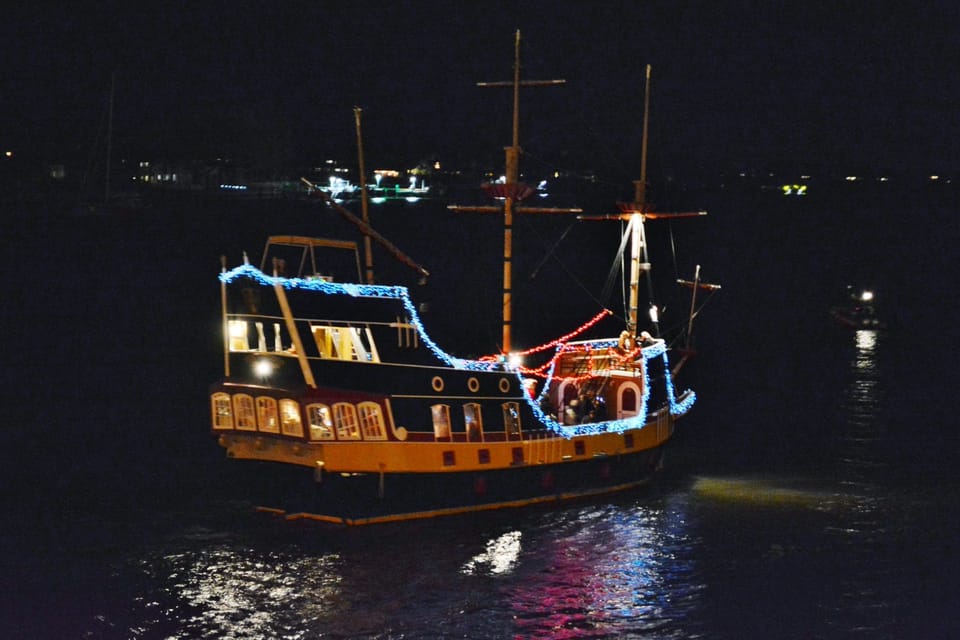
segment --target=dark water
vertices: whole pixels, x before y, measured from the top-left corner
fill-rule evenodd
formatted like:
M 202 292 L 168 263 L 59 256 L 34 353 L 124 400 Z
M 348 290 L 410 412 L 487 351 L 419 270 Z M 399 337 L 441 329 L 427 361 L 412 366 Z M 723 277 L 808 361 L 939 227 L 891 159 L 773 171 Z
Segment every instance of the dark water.
M 232 490 L 241 473 L 208 436 L 206 387 L 219 373 L 217 286 L 218 254 L 257 256 L 267 231 L 304 231 L 318 220 L 335 232 L 336 223 L 288 204 L 162 201 L 134 218 L 75 219 L 10 205 L 5 241 L 8 302 L 2 313 L 11 348 L 5 356 L 4 495 L 0 631 L 8 638 L 950 638 L 960 636 L 958 445 L 955 413 L 956 265 L 960 207 L 955 190 L 915 186 L 906 191 L 838 191 L 794 201 L 754 192 L 689 194 L 712 215 L 675 231 L 684 276 L 695 259 L 724 289 L 700 316 L 699 355 L 685 373 L 701 399 L 681 426 L 662 477 L 645 491 L 567 506 L 354 529 L 281 521 L 255 514 Z M 410 238 L 404 249 L 435 271 L 430 319 L 442 344 L 498 331 L 470 305 L 482 306 L 461 284 L 479 285 L 475 273 L 435 250 L 496 229 L 496 221 L 461 218 L 445 223 L 438 210 L 409 206 L 374 212 L 374 222 L 391 237 L 420 215 L 432 233 Z M 891 327 L 882 333 L 839 331 L 827 323 L 826 310 L 848 282 L 876 287 Z M 592 253 L 608 247 L 591 235 L 576 253 L 570 273 L 547 260 L 537 280 L 519 280 L 549 301 L 563 276 L 600 283 L 611 258 Z M 580 320 L 553 327 L 541 300 L 518 313 L 518 324 L 548 339 Z M 472 259 L 498 273 L 497 242 L 471 246 Z M 552 246 L 564 228 L 517 229 Z M 448 312 L 445 299 L 468 311 Z

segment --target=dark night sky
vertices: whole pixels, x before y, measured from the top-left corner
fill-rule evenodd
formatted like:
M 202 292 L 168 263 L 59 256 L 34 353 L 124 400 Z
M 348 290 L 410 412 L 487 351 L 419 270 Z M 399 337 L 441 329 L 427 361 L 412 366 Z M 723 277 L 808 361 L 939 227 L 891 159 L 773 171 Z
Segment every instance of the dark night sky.
M 956 172 L 960 167 L 960 10 L 955 2 L 917 2 L 893 10 L 879 2 L 531 2 L 397 2 L 224 2 L 42 3 L 3 9 L 0 34 L 0 144 L 45 158 L 84 154 L 92 146 L 104 109 L 112 71 L 116 71 L 115 138 L 121 153 L 187 155 L 259 154 L 279 158 L 354 157 L 353 106 L 364 108 L 364 140 L 369 166 L 431 158 L 499 160 L 509 137 L 509 94 L 503 90 L 476 88 L 475 81 L 510 78 L 514 30 L 523 32 L 523 69 L 532 78 L 566 78 L 567 86 L 524 91 L 521 141 L 530 162 L 588 166 L 628 179 L 638 172 L 644 64 L 653 64 L 651 168 L 680 173 L 767 167 L 804 170 Z

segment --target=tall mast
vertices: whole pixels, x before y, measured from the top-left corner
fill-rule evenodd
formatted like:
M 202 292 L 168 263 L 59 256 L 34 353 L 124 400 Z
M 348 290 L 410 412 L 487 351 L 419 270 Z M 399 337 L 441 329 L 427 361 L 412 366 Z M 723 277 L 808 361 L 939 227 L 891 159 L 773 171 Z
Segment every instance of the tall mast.
M 635 181 L 635 196 L 629 223 L 632 231 L 631 242 L 631 268 L 628 311 L 628 331 L 635 335 L 638 327 L 639 283 L 641 269 L 647 273 L 648 284 L 652 299 L 652 283 L 649 261 L 641 258 L 646 254 L 646 242 L 644 226 L 644 215 L 647 211 L 646 194 L 646 185 L 649 109 L 651 66 L 646 64 L 645 90 L 641 153 L 640 179 Z M 654 330 L 658 333 L 657 319 L 651 318 L 654 324 Z
M 580 213 L 581 209 L 557 209 L 520 207 L 519 202 L 532 193 L 535 189 L 519 182 L 519 158 L 522 151 L 519 142 L 519 87 L 536 86 L 553 86 L 565 83 L 565 80 L 521 80 L 520 53 L 520 31 L 516 30 L 515 35 L 513 77 L 512 81 L 478 82 L 477 87 L 511 87 L 513 91 L 512 142 L 511 146 L 505 147 L 505 184 L 483 185 L 489 194 L 503 201 L 503 207 L 475 207 L 452 205 L 448 208 L 457 211 L 482 212 L 504 212 L 503 259 L 502 336 L 501 351 L 507 353 L 511 350 L 512 304 L 512 230 L 514 213 L 549 212 Z
M 362 219 L 364 224 L 369 226 L 369 214 L 368 195 L 365 180 L 365 170 L 361 126 L 361 117 L 362 109 L 356 106 L 354 110 L 357 140 L 358 150 L 359 182 L 361 193 L 361 199 Z M 374 284 L 374 277 L 370 234 L 364 233 L 365 267 L 366 271 L 365 275 L 367 284 Z
M 646 246 L 645 221 L 649 219 L 688 217 L 706 215 L 703 211 L 683 213 L 659 213 L 647 202 L 646 195 L 647 177 L 647 160 L 651 66 L 646 64 L 644 107 L 641 152 L 640 178 L 634 181 L 634 201 L 629 203 L 618 203 L 620 214 L 595 216 L 581 216 L 580 219 L 601 220 L 614 219 L 629 222 L 625 233 L 630 235 L 631 250 L 629 296 L 627 304 L 627 330 L 635 336 L 638 330 L 639 310 L 639 284 L 641 271 L 646 273 L 648 290 L 650 294 L 650 319 L 655 334 L 659 334 L 659 325 L 658 310 L 653 300 L 651 268 Z

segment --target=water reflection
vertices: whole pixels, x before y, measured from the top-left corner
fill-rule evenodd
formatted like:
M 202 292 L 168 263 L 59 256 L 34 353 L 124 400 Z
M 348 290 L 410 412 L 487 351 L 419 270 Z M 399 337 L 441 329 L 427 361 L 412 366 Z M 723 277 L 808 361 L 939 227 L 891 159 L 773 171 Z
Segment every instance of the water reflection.
M 488 572 L 494 575 L 508 572 L 513 569 L 521 550 L 521 531 L 510 531 L 488 542 L 484 551 L 470 559 L 463 568 L 463 573 L 467 574 Z
M 612 507 L 584 510 L 568 522 L 559 522 L 541 548 L 523 557 L 522 578 L 507 590 L 507 600 L 514 609 L 516 637 L 557 638 L 622 637 L 656 630 L 668 638 L 670 629 L 677 630 L 687 611 L 696 606 L 703 587 L 698 580 L 693 561 L 693 544 L 688 537 L 682 499 L 672 504 L 637 505 L 624 509 Z
M 305 620 L 324 621 L 343 613 L 343 597 L 341 585 L 342 562 L 337 553 L 313 557 L 276 551 L 263 552 L 252 548 L 219 545 L 212 548 L 176 552 L 141 560 L 138 565 L 142 576 L 158 584 L 149 599 L 136 598 L 139 624 L 129 629 L 132 637 L 200 638 L 301 637 Z
M 880 334 L 873 330 L 858 330 L 855 335 L 855 349 L 849 362 L 848 373 L 849 378 L 842 399 L 843 426 L 841 463 L 846 481 L 865 488 L 876 475 L 877 468 L 884 465 L 879 446 L 883 429 L 878 417 L 881 409 L 880 369 L 877 356 Z

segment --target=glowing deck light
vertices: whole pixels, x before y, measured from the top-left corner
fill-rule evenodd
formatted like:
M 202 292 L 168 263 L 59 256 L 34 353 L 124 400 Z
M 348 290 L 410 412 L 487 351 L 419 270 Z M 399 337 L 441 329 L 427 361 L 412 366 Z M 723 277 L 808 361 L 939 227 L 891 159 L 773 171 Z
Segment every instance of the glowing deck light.
M 874 297 L 874 295 L 872 291 L 871 291 L 866 290 L 861 293 L 861 300 L 865 302 L 867 302 L 871 301 Z
M 651 305 L 649 309 L 649 314 L 650 320 L 654 323 L 658 323 L 659 319 L 659 313 L 658 309 L 656 305 Z
M 523 360 L 521 355 L 517 353 L 511 353 L 508 357 L 508 364 L 511 370 L 517 370 L 522 366 Z
M 261 358 L 256 360 L 253 366 L 254 368 L 254 372 L 261 378 L 268 378 L 273 373 L 274 367 L 272 363 L 267 359 Z

